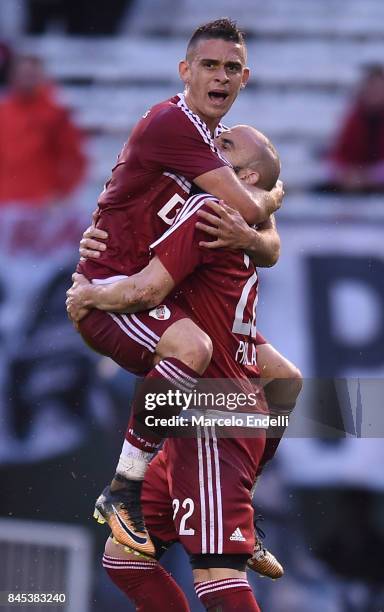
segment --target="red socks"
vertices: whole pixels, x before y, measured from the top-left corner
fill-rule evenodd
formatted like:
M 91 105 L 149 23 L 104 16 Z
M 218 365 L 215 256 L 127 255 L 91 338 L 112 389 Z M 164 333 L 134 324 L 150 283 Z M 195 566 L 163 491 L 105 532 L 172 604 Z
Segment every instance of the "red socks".
M 147 375 L 137 390 L 133 403 L 131 416 L 125 438 L 132 445 L 144 451 L 151 452 L 156 449 L 164 437 L 167 437 L 167 428 L 163 427 L 147 425 L 145 420 L 148 415 L 152 419 L 168 418 L 174 416 L 178 416 L 182 411 L 184 403 L 181 394 L 188 394 L 192 392 L 197 382 L 198 374 L 179 360 L 175 358 L 167 358 L 158 363 Z M 156 395 L 165 394 L 172 392 L 171 401 L 156 404 Z M 179 396 L 176 398 L 176 391 Z
M 112 581 L 135 605 L 138 612 L 189 612 L 190 609 L 185 595 L 169 573 L 157 562 L 144 559 L 140 560 L 125 560 L 105 555 L 103 557 L 103 565 Z M 195 583 L 195 590 L 202 604 L 208 612 L 261 612 L 247 580 L 245 579 L 229 578 L 231 579 L 214 580 Z
M 247 580 L 245 579 L 229 578 L 231 579 L 214 580 L 195 583 L 195 590 L 201 602 L 207 611 L 216 612 L 261 612 Z
M 166 572 L 156 561 L 140 560 L 125 560 L 103 555 L 103 565 L 112 581 L 135 605 L 137 612 L 180 612 L 189 612 L 189 606 L 186 597 L 171 575 Z

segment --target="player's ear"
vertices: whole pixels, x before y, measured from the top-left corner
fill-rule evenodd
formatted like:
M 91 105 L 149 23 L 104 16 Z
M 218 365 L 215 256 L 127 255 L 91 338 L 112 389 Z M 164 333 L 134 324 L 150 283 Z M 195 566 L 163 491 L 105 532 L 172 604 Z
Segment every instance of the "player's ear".
M 254 170 L 250 170 L 248 176 L 247 174 L 246 180 L 247 184 L 256 186 L 258 183 L 260 179 L 260 174 L 258 171 Z
M 238 178 L 243 181 L 249 185 L 255 185 L 259 182 L 260 176 L 259 172 L 250 168 L 246 168 L 241 170 L 238 174 Z
M 250 76 L 250 69 L 247 67 L 246 66 L 243 70 L 241 86 L 242 90 L 243 89 L 245 88 Z
M 187 60 L 181 60 L 179 64 L 179 75 L 181 79 L 184 83 L 186 86 L 189 82 L 190 72 L 190 69 L 189 64 Z

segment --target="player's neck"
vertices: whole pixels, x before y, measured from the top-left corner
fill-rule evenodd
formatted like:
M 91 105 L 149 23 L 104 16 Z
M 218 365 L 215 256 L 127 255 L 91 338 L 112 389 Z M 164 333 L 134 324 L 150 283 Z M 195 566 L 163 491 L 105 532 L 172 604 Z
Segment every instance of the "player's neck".
M 212 136 L 214 136 L 215 131 L 220 122 L 220 118 L 213 118 L 205 115 L 195 106 L 194 102 L 193 102 L 187 92 L 184 96 L 185 101 L 189 109 L 202 120 L 210 131 Z

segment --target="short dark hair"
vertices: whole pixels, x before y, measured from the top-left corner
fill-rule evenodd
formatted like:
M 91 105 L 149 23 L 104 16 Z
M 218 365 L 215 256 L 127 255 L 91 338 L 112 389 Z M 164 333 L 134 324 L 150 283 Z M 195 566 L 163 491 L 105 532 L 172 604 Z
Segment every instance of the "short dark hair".
M 220 39 L 240 44 L 245 46 L 244 33 L 239 30 L 235 21 L 225 18 L 220 19 L 203 24 L 196 29 L 189 40 L 187 47 L 187 56 L 193 46 L 194 47 L 200 40 L 207 39 Z

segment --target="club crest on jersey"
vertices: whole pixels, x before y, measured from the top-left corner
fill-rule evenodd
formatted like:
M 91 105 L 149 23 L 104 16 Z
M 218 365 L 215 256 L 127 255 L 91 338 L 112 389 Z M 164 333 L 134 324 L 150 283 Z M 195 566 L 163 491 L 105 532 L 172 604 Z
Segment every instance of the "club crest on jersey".
M 158 320 L 167 320 L 171 317 L 171 313 L 169 309 L 166 305 L 159 305 L 154 309 L 149 312 L 149 316 L 150 316 Z

